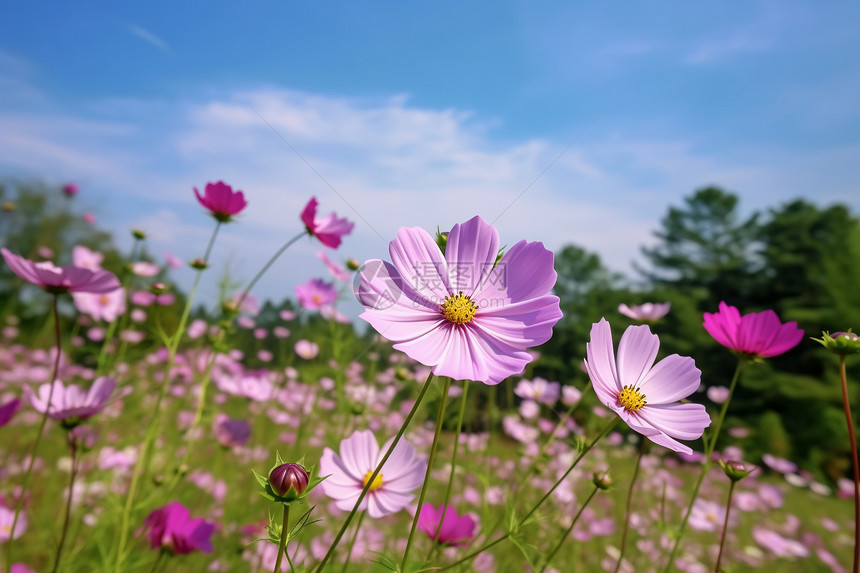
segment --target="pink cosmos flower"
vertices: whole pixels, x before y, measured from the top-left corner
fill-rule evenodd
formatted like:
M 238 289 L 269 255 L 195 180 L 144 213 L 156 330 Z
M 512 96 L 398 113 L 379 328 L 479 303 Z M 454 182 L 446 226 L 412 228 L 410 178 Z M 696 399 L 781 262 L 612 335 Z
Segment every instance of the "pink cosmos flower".
M 78 185 L 74 183 L 66 183 L 62 188 L 63 193 L 68 197 L 73 197 L 78 193 L 79 189 Z
M 207 183 L 203 197 L 202 197 L 196 187 L 193 189 L 199 203 L 204 207 L 209 210 L 213 217 L 220 222 L 227 222 L 231 221 L 233 216 L 241 212 L 247 205 L 243 192 L 239 191 L 234 192 L 230 186 L 220 181 L 213 183 Z
M 184 267 L 184 262 L 169 251 L 165 251 L 164 256 L 166 264 L 169 269 L 176 269 Z
M 417 528 L 439 543 L 455 546 L 466 546 L 475 536 L 476 522 L 468 515 L 459 516 L 453 506 L 448 506 L 442 518 L 443 509 L 447 506 L 441 505 L 437 510 L 431 503 L 425 503 L 421 508 L 418 519 Z M 442 521 L 441 527 L 439 527 L 440 520 Z
M 119 316 L 125 313 L 126 309 L 126 292 L 124 288 L 119 288 L 110 292 L 99 294 L 81 292 L 72 294 L 74 303 L 79 312 L 89 315 L 95 320 L 103 320 L 107 322 L 112 322 Z
M 201 518 L 190 518 L 190 511 L 176 500 L 167 505 L 152 512 L 146 519 L 144 524 L 149 530 L 147 534 L 152 549 L 165 548 L 170 550 L 175 554 L 188 554 L 196 550 L 211 554 L 213 550 L 210 539 L 215 528 L 214 524 Z
M 296 342 L 294 348 L 297 355 L 306 360 L 314 359 L 319 353 L 319 347 L 316 343 L 303 339 Z
M 659 349 L 659 338 L 645 325 L 627 327 L 618 346 L 617 359 L 614 352 L 610 325 L 604 318 L 592 326 L 585 365 L 597 396 L 604 405 L 615 412 L 634 430 L 656 443 L 677 452 L 691 454 L 693 450 L 676 439 L 691 440 L 699 438 L 711 421 L 703 405 L 690 403 L 678 404 L 674 403 L 693 393 L 699 386 L 701 373 L 695 366 L 694 359 L 673 354 L 653 365 Z
M 332 284 L 324 282 L 320 279 L 311 279 L 306 282 L 296 287 L 296 296 L 300 304 L 305 308 L 313 310 L 319 309 L 336 301 L 338 297 L 337 291 Z
M 7 425 L 11 419 L 20 407 L 20 399 L 16 398 L 0 406 L 0 427 Z
M 324 251 L 318 251 L 317 256 L 323 263 L 334 278 L 341 281 L 348 281 L 350 277 L 350 273 L 344 268 L 330 259 L 329 258 Z
M 85 392 L 73 384 L 66 387 L 58 380 L 54 382 L 55 386 L 50 405 L 48 399 L 51 389 L 51 383 L 41 384 L 37 395 L 27 386 L 23 387 L 32 405 L 38 412 L 43 413 L 47 410 L 48 416 L 69 425 L 74 425 L 99 413 L 104 407 L 116 384 L 114 378 L 104 377 L 98 377 L 89 390 Z
M 69 292 L 107 293 L 120 287 L 120 282 L 114 274 L 105 270 L 94 271 L 73 265 L 58 267 L 49 261 L 41 262 L 34 262 L 14 254 L 3 247 L 0 251 L 10 268 L 17 276 L 42 288 L 48 292 L 55 294 Z
M 4 505 L 0 504 L 0 543 L 8 541 L 11 539 L 17 539 L 24 533 L 27 528 L 28 522 L 26 516 L 22 511 L 19 515 L 13 534 L 12 527 L 15 515 L 15 511 L 5 507 Z
M 618 309 L 621 314 L 635 320 L 639 321 L 652 322 L 658 320 L 666 315 L 670 310 L 671 306 L 671 302 L 659 303 L 654 303 L 648 302 L 640 305 L 635 305 L 631 307 L 626 304 L 619 305 Z
M 798 471 L 798 466 L 792 462 L 788 460 L 777 457 L 765 452 L 762 456 L 763 462 L 770 468 L 775 471 L 783 474 L 794 473 Z
M 90 225 L 94 225 L 96 221 L 96 217 L 94 213 L 90 212 L 87 212 L 82 215 L 82 220 L 86 223 Z
M 318 203 L 315 197 L 312 197 L 302 212 L 300 217 L 310 235 L 317 237 L 324 246 L 335 249 L 341 244 L 342 237 L 348 234 L 353 230 L 354 224 L 345 218 L 338 218 L 334 212 L 321 219 L 316 219 L 316 214 Z
M 557 382 L 549 382 L 541 377 L 537 377 L 532 380 L 521 380 L 514 389 L 514 393 L 518 396 L 524 399 L 533 400 L 551 406 L 557 402 L 560 396 L 560 384 Z
M 82 245 L 78 245 L 73 247 L 71 253 L 72 259 L 72 263 L 76 266 L 88 269 L 95 272 L 102 270 L 101 265 L 105 256 L 102 253 L 94 251 Z
M 139 262 L 132 263 L 130 269 L 132 273 L 140 277 L 149 278 L 156 276 L 160 270 L 157 264 L 145 261 L 137 261 Z
M 770 357 L 782 354 L 799 344 L 804 334 L 794 321 L 782 324 L 773 310 L 747 314 L 742 316 L 737 308 L 721 301 L 718 313 L 705 313 L 703 326 L 712 337 L 722 345 L 742 355 L 757 357 Z
M 391 444 L 391 439 L 380 449 L 371 430 L 355 431 L 349 438 L 340 441 L 339 455 L 329 448 L 325 448 L 320 463 L 320 475 L 330 475 L 321 485 L 325 494 L 335 500 L 336 507 L 345 511 L 351 510 L 374 470 Z M 423 481 L 427 464 L 419 459 L 413 447 L 406 441 L 401 439 L 371 485 L 359 509 L 366 509 L 371 517 L 378 518 L 401 510 L 411 502 L 414 496 L 411 492 L 420 486 Z
M 562 317 L 558 297 L 551 294 L 557 276 L 553 266 L 553 253 L 537 242 L 519 241 L 497 262 L 499 238 L 495 229 L 477 216 L 466 222 L 455 225 L 449 234 L 444 256 L 431 236 L 421 228 L 401 228 L 389 247 L 392 263 L 375 260 L 367 261 L 361 270 L 358 297 L 367 309 L 361 316 L 383 336 L 395 342 L 394 348 L 432 369 L 435 375 L 495 384 L 512 375 L 519 374 L 534 357 L 527 350 L 550 339 L 553 325 Z

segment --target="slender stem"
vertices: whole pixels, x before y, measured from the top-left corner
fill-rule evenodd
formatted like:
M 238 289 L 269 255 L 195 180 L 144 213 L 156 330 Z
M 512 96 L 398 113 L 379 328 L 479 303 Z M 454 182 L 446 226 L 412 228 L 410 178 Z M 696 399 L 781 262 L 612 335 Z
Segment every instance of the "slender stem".
M 732 502 L 733 492 L 736 482 L 735 480 L 731 480 L 728 495 L 724 527 L 721 535 L 720 546 L 715 566 L 714 573 L 720 573 L 721 569 L 720 567 L 725 543 L 726 535 L 728 529 L 730 513 Z
M 236 303 L 236 309 L 239 309 L 245 299 L 259 280 L 275 262 L 285 250 L 304 236 L 309 233 L 306 231 L 302 231 L 301 233 L 289 240 L 276 251 L 275 253 L 252 279 L 244 289 L 240 297 Z
M 417 508 L 413 519 L 406 546 L 400 565 L 400 570 L 405 572 L 407 562 L 421 510 L 425 497 L 437 451 L 439 438 L 444 420 L 444 414 L 446 407 L 451 382 L 451 378 L 445 377 L 441 394 L 441 399 L 437 414 L 435 431 L 425 476 L 417 504 Z
M 71 469 L 68 494 L 65 509 L 65 513 L 62 530 L 56 554 L 54 566 L 51 572 L 57 573 L 69 525 L 74 484 L 77 471 L 77 445 L 74 437 L 69 430 L 67 438 L 70 450 L 71 460 Z
M 722 406 L 720 413 L 714 426 L 714 430 L 710 439 L 703 439 L 705 446 L 705 459 L 700 473 L 695 484 L 691 498 L 680 526 L 668 560 L 662 573 L 668 573 L 672 566 L 695 502 L 705 477 L 709 471 L 712 463 L 712 454 L 716 446 L 723 421 L 734 392 L 742 368 L 747 358 L 740 357 L 730 385 L 728 397 Z
M 620 547 L 620 552 L 617 564 L 615 569 L 615 573 L 619 572 L 622 564 L 626 545 L 629 528 L 629 523 L 631 512 L 632 499 L 636 482 L 640 471 L 642 458 L 646 450 L 646 441 L 643 436 L 640 441 L 639 453 L 637 459 L 636 464 L 629 488 L 626 503 L 624 523 Z
M 852 463 L 854 479 L 855 533 L 853 572 L 858 573 L 860 570 L 860 468 L 858 468 L 858 451 L 854 431 L 854 427 L 849 402 L 846 367 L 846 356 L 840 356 L 840 374 L 844 408 L 847 422 L 850 444 L 852 455 Z
M 289 517 L 289 504 L 283 504 L 284 508 L 282 527 L 282 533 L 280 539 L 278 554 L 273 572 L 278 573 L 281 571 L 281 564 L 285 551 L 286 543 L 289 531 L 288 527 Z
M 350 512 L 323 559 L 317 568 L 315 572 L 320 573 L 332 556 L 338 544 L 342 538 L 348 526 L 361 504 L 374 481 L 380 472 L 407 428 L 418 409 L 428 389 L 433 378 L 432 371 L 428 376 L 413 406 L 384 456 L 367 480 L 364 487 Z
M 547 556 L 543 566 L 540 573 L 544 573 L 563 544 L 563 543 L 570 534 L 582 513 L 591 500 L 596 494 L 599 488 L 595 487 L 594 488 L 575 516 L 572 522 L 553 549 Z
M 618 417 L 614 417 L 601 432 L 580 452 L 566 472 L 558 479 L 552 487 L 525 516 L 520 521 L 517 528 L 522 527 L 526 522 L 548 498 L 593 447 L 615 427 L 619 419 Z M 510 531 L 495 540 L 485 545 L 454 563 L 441 568 L 437 571 L 443 571 L 455 567 L 468 561 L 506 539 L 510 536 Z
M 360 514 L 354 530 L 352 540 L 349 546 L 348 552 L 342 568 L 342 573 L 346 573 L 347 569 L 355 543 L 356 543 L 359 531 L 363 522 L 366 512 L 361 512 Z
M 458 452 L 459 440 L 467 404 L 468 388 L 468 381 L 464 381 L 459 412 L 451 462 L 451 468 L 444 498 L 441 515 L 433 539 L 438 539 L 447 510 L 452 490 L 456 467 L 456 461 Z M 428 554 L 428 560 L 439 544 L 433 543 Z
M 23 505 L 38 450 L 46 425 L 58 374 L 60 359 L 62 351 L 58 306 L 58 295 L 54 293 L 52 304 L 52 311 L 54 322 L 56 355 L 51 376 L 50 388 L 45 411 L 42 416 L 35 441 L 31 452 L 27 470 L 25 474 L 10 531 L 10 536 L 6 546 L 6 572 L 10 573 L 12 564 L 11 557 L 11 548 L 13 544 L 14 534 Z
M 122 515 L 114 569 L 115 573 L 121 573 L 127 539 L 131 511 L 137 491 L 137 487 L 144 470 L 149 464 L 150 447 L 154 440 L 156 432 L 160 424 L 160 408 L 167 391 L 170 381 L 170 374 L 174 364 L 179 344 L 183 337 L 196 293 L 204 269 L 198 269 L 177 328 L 170 341 L 168 348 L 168 357 L 165 363 L 161 388 L 156 401 L 151 419 L 146 431 L 139 455 L 134 468 L 130 485 L 127 493 Z M 204 260 L 208 261 L 216 237 L 221 226 L 221 222 L 217 222 L 209 241 L 204 256 Z
M 160 565 L 167 553 L 165 549 L 162 548 L 153 564 L 153 566 L 150 573 L 155 573 L 158 569 Z

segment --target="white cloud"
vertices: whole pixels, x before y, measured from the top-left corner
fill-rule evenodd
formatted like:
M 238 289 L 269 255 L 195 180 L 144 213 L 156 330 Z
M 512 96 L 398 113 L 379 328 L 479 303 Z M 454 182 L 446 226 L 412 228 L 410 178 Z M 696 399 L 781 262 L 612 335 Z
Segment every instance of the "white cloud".
M 161 38 L 149 30 L 137 25 L 129 25 L 127 28 L 129 32 L 161 51 L 170 54 L 171 50 L 167 43 Z

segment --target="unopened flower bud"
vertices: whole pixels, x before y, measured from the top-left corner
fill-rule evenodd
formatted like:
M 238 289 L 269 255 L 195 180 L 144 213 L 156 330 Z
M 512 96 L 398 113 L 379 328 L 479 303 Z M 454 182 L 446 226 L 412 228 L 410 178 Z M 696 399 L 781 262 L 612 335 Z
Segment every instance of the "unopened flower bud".
M 193 269 L 199 270 L 203 270 L 209 267 L 207 261 L 201 258 L 197 258 L 192 260 L 189 264 Z
M 286 496 L 292 487 L 296 494 L 300 495 L 307 489 L 310 478 L 308 472 L 302 465 L 295 463 L 285 463 L 272 470 L 269 476 L 269 483 L 273 491 L 281 496 Z
M 732 481 L 735 482 L 739 481 L 747 476 L 754 471 L 756 467 L 737 460 L 730 460 L 726 461 L 720 460 L 719 463 L 727 477 Z
M 843 356 L 860 353 L 860 336 L 850 330 L 846 332 L 838 332 L 831 334 L 824 332 L 821 339 L 813 339 L 820 343 L 829 351 L 835 354 Z
M 360 262 L 356 259 L 352 258 L 348 258 L 345 262 L 346 267 L 351 271 L 355 271 L 359 269 L 360 267 Z
M 155 282 L 150 285 L 149 289 L 152 294 L 158 295 L 163 294 L 169 290 L 169 286 L 164 283 L 160 282 Z
M 592 478 L 592 482 L 595 487 L 601 490 L 608 490 L 613 484 L 613 480 L 609 477 L 608 472 L 595 472 Z
M 135 228 L 131 230 L 131 233 L 133 237 L 137 240 L 142 240 L 146 239 L 146 234 L 143 230 Z
M 448 236 L 448 232 L 441 232 L 437 225 L 437 231 L 435 241 L 437 245 L 443 254 L 445 253 L 447 244 Z

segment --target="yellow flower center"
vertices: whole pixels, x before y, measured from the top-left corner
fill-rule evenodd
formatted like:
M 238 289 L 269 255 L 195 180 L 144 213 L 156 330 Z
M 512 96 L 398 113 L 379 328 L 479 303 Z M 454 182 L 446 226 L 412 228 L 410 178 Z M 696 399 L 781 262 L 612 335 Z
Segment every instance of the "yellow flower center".
M 626 409 L 626 410 L 635 412 L 643 408 L 646 404 L 646 398 L 644 394 L 635 389 L 632 386 L 628 385 L 624 386 L 618 397 L 618 403 Z
M 473 320 L 475 313 L 478 309 L 478 305 L 460 290 L 459 294 L 446 296 L 440 307 L 444 318 L 450 322 L 457 324 L 465 324 Z
M 108 297 L 106 294 L 102 294 L 99 300 L 100 304 L 103 306 L 107 306 L 110 302 Z
M 368 491 L 371 492 L 375 491 L 381 488 L 383 483 L 383 476 L 380 472 L 374 479 Z M 363 482 L 363 486 L 366 486 L 371 477 L 374 472 L 370 471 L 364 477 Z

